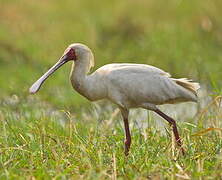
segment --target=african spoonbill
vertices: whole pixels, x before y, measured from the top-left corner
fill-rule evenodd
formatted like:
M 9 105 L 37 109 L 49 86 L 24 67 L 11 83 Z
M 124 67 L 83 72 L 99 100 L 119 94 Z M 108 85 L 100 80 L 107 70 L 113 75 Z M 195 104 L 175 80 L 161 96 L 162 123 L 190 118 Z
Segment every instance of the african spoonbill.
M 158 68 L 149 65 L 141 64 L 120 63 L 108 64 L 101 67 L 94 72 L 89 74 L 90 69 L 94 66 L 94 57 L 92 52 L 85 44 L 75 43 L 68 46 L 64 53 L 57 63 L 52 67 L 41 77 L 33 84 L 29 90 L 32 94 L 38 91 L 45 80 L 54 72 L 64 64 L 70 61 L 73 61 L 70 77 L 73 88 L 83 96 L 92 101 L 107 99 L 116 104 L 119 108 L 124 122 L 125 132 L 125 154 L 128 155 L 131 143 L 131 138 L 128 120 L 129 110 L 132 108 L 142 108 L 153 111 L 169 122 L 173 129 L 175 139 L 183 154 L 185 153 L 182 147 L 182 143 L 178 132 L 175 120 L 168 116 L 158 109 L 157 105 L 168 104 L 190 101 L 197 102 L 197 91 L 199 88 L 199 84 L 192 82 L 186 78 L 176 79 L 171 77 L 170 74 Z

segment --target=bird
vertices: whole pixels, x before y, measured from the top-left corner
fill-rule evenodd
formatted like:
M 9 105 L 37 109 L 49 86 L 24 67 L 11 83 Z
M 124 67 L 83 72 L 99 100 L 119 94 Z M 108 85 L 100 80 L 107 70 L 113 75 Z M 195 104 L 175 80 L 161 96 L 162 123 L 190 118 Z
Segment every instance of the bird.
M 195 82 L 186 78 L 172 78 L 170 74 L 156 67 L 145 64 L 123 63 L 113 63 L 104 65 L 91 73 L 91 69 L 94 65 L 94 55 L 89 47 L 81 43 L 73 43 L 67 47 L 63 54 L 56 64 L 53 66 L 30 87 L 29 92 L 32 94 L 36 93 L 47 78 L 63 65 L 69 61 L 73 62 L 72 65 L 70 76 L 72 87 L 80 94 L 90 101 L 94 101 L 106 99 L 115 104 L 116 104 L 120 111 L 124 124 L 125 135 L 124 148 L 124 152 L 126 156 L 129 154 L 131 143 L 131 136 L 128 117 L 130 109 L 135 108 L 141 108 L 155 112 L 164 119 L 171 125 L 175 138 L 175 140 L 182 154 L 185 154 L 181 139 L 178 132 L 176 121 L 167 115 L 159 109 L 159 105 L 168 104 L 174 104 L 182 102 L 189 102 L 187 101 L 197 102 L 198 100 L 197 92 L 200 87 L 199 83 Z

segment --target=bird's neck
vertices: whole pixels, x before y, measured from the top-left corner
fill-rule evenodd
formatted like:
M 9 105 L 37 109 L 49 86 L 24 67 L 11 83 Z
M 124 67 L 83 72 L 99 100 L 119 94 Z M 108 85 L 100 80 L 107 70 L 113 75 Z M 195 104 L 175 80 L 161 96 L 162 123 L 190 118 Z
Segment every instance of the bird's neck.
M 103 77 L 102 79 L 98 73 L 87 74 L 89 73 L 89 70 L 92 64 L 91 59 L 94 56 L 90 55 L 89 56 L 81 57 L 83 58 L 77 60 L 75 61 L 77 62 L 73 63 L 71 72 L 70 77 L 73 88 L 79 93 L 85 97 L 89 100 L 94 101 L 98 100 L 103 99 L 105 98 L 107 93 L 106 91 L 106 87 L 103 82 Z
M 70 77 L 71 82 L 74 89 L 82 95 L 89 99 L 89 95 L 88 90 L 90 88 L 86 87 L 88 86 L 87 80 L 88 66 L 89 60 L 85 60 L 87 59 L 83 60 L 77 60 L 74 64 L 73 62 L 72 67 Z

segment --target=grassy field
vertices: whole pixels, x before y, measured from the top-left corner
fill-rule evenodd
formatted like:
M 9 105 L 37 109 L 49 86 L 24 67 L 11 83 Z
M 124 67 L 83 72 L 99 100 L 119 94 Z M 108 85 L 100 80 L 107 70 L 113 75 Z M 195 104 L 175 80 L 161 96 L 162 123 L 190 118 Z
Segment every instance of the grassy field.
M 221 79 L 222 75 L 222 1 L 198 0 L 193 1 L 171 0 L 167 2 L 163 0 L 114 1 L 110 2 L 97 0 L 88 1 L 58 0 L 35 1 L 21 0 L 0 0 L 0 147 L 0 179 L 89 179 L 222 179 L 222 113 L 221 109 L 222 83 Z M 28 89 L 33 82 L 55 62 L 62 54 L 67 45 L 74 42 L 86 43 L 93 51 L 95 55 L 96 65 L 95 69 L 104 64 L 116 62 L 147 63 L 161 68 L 170 73 L 175 77 L 187 77 L 199 82 L 206 88 L 210 100 L 203 106 L 197 105 L 197 113 L 194 117 L 178 123 L 179 129 L 186 151 L 186 157 L 179 154 L 172 137 L 171 129 L 166 123 L 164 132 L 158 129 L 153 121 L 153 116 L 149 114 L 147 121 L 148 127 L 138 128 L 135 118 L 140 116 L 140 111 L 130 116 L 133 142 L 130 154 L 126 159 L 123 154 L 123 146 L 124 134 L 122 122 L 118 110 L 105 102 L 92 104 L 72 90 L 69 80 L 70 64 L 65 66 L 44 84 L 40 92 L 33 96 L 28 94 Z

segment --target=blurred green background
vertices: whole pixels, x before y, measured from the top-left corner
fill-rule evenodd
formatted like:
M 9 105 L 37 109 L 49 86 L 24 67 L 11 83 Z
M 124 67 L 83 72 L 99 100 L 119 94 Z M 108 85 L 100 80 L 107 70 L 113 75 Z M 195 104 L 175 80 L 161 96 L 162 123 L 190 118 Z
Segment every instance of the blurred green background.
M 109 1 L 96 0 L 80 1 L 68 0 L 64 1 L 56 0 L 0 0 L 0 99 L 10 96 L 14 94 L 20 98 L 25 98 L 29 96 L 28 89 L 47 69 L 55 63 L 69 44 L 75 42 L 80 42 L 89 46 L 94 52 L 96 63 L 94 70 L 104 64 L 118 62 L 144 63 L 156 66 L 170 73 L 175 77 L 187 77 L 200 82 L 212 90 L 213 93 L 220 93 L 222 70 L 222 13 L 221 9 L 222 5 L 222 0 L 196 0 L 192 1 L 180 0 L 133 0 L 121 1 L 117 0 Z M 65 108 L 75 110 L 90 103 L 72 90 L 69 80 L 69 74 L 71 65 L 67 64 L 47 81 L 37 95 L 41 100 L 49 102 L 56 107 Z

